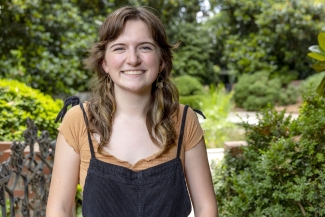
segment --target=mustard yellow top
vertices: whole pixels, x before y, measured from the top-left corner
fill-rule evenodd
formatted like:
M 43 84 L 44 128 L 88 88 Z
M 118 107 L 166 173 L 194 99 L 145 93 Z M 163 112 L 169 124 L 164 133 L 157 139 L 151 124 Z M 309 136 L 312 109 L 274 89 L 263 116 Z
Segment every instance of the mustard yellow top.
M 89 147 L 86 128 L 81 108 L 77 105 L 68 110 L 58 130 L 64 137 L 69 145 L 73 148 L 76 153 L 80 154 L 80 163 L 79 182 L 82 188 L 83 189 L 91 156 L 90 148 Z M 129 162 L 121 160 L 103 150 L 103 154 L 98 153 L 97 149 L 98 147 L 98 142 L 91 134 L 92 142 L 93 142 L 95 155 L 98 160 L 130 169 L 134 171 L 140 171 L 169 161 L 175 158 L 177 153 L 177 144 L 168 150 L 168 152 L 158 157 L 157 156 L 158 153 L 138 161 L 136 164 L 132 165 Z M 192 109 L 188 109 L 184 131 L 183 143 L 180 155 L 183 167 L 184 169 L 185 157 L 185 151 L 189 150 L 195 146 L 202 139 L 203 131 L 198 121 L 196 114 Z M 179 136 L 181 122 L 184 106 L 180 104 L 178 116 L 174 116 L 175 126 L 175 130 Z M 84 106 L 86 111 L 87 113 L 87 106 Z

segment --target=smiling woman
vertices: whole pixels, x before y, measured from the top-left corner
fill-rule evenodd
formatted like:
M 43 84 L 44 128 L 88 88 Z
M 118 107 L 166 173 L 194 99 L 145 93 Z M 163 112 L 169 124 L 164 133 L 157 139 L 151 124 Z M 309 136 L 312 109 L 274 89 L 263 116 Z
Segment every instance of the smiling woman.
M 177 89 L 170 80 L 172 65 L 172 45 L 168 44 L 164 28 L 160 20 L 146 8 L 123 7 L 109 15 L 99 31 L 100 41 L 91 48 L 89 58 L 85 60 L 86 68 L 96 73 L 99 81 L 93 86 L 93 96 L 89 102 L 80 103 L 77 97 L 68 98 L 62 111 L 57 117 L 62 119 L 56 146 L 56 154 L 47 209 L 47 216 L 70 216 L 76 187 L 79 180 L 83 190 L 82 212 L 84 217 L 111 216 L 115 217 L 140 216 L 174 216 L 181 217 L 190 215 L 192 200 L 195 216 L 213 217 L 217 216 L 217 208 L 202 130 L 194 111 L 187 106 L 179 104 Z M 63 119 L 66 109 L 69 104 L 78 105 L 68 111 Z

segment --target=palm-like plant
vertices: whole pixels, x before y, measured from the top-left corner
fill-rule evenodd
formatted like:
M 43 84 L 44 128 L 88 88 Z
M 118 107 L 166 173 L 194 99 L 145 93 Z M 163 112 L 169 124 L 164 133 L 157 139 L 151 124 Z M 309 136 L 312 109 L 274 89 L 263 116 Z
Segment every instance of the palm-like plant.
M 308 53 L 308 56 L 318 61 L 314 64 L 312 66 L 317 72 L 321 72 L 325 71 L 325 32 L 323 32 L 318 35 L 318 44 L 320 45 L 314 45 L 310 47 L 309 46 L 310 53 Z M 324 96 L 325 96 L 325 77 L 324 77 L 319 85 L 316 90 L 319 95 Z

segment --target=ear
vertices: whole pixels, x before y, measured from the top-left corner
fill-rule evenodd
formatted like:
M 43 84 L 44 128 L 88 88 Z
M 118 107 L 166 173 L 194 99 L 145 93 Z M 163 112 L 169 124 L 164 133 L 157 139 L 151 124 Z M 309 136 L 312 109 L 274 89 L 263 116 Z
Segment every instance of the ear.
M 165 63 L 166 62 L 162 61 L 159 67 L 159 73 L 162 72 L 162 71 L 165 67 Z
M 108 73 L 108 68 L 106 64 L 105 60 L 102 61 L 102 66 L 105 72 Z

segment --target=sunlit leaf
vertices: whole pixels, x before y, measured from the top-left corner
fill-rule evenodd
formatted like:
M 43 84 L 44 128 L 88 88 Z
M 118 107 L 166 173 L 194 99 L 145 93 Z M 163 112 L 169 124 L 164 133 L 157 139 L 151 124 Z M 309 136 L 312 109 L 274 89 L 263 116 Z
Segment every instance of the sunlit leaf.
M 324 77 L 320 84 L 317 88 L 316 91 L 319 95 L 324 96 L 325 96 L 325 77 Z
M 308 53 L 308 56 L 319 61 L 325 61 L 325 55 L 318 54 L 318 53 L 317 53 L 312 52 Z
M 318 72 L 320 72 L 325 71 L 325 62 L 323 61 L 319 61 L 321 62 L 318 62 L 312 65 L 312 68 L 316 70 Z
M 318 41 L 319 45 L 323 52 L 324 51 L 325 53 L 325 33 L 323 32 L 324 33 L 320 33 L 318 36 Z

